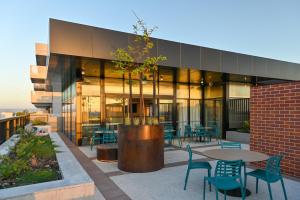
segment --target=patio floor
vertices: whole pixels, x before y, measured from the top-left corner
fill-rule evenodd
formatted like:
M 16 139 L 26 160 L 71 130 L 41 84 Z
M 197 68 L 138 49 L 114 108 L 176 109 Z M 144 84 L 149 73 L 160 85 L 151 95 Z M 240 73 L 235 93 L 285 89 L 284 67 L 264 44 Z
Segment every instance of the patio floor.
M 202 199 L 203 185 L 203 177 L 207 175 L 206 170 L 191 170 L 186 192 L 183 190 L 184 184 L 184 180 L 187 166 L 188 154 L 185 150 L 175 146 L 167 146 L 165 149 L 165 167 L 161 170 L 149 173 L 131 173 L 120 171 L 117 167 L 117 162 L 101 162 L 96 159 L 96 148 L 94 148 L 92 152 L 88 146 L 80 147 L 72 146 L 73 150 L 78 150 L 74 154 L 77 158 L 79 154 L 79 161 L 84 157 L 86 167 L 83 166 L 94 180 L 103 198 L 110 199 L 170 199 L 174 200 L 179 199 Z M 216 141 L 209 143 L 199 143 L 185 141 L 182 146 L 185 146 L 188 142 L 191 146 L 193 151 L 193 160 L 206 160 L 210 162 L 213 167 L 213 173 L 216 161 L 211 160 L 202 155 L 201 152 L 205 150 L 219 148 Z M 262 181 L 259 182 L 259 190 L 258 194 L 255 194 L 255 178 L 248 177 L 247 188 L 253 193 L 246 199 L 253 200 L 269 199 L 267 185 Z M 293 200 L 299 199 L 300 183 L 299 181 L 286 178 L 284 180 L 287 192 L 288 199 Z M 282 189 L 279 182 L 271 185 L 274 200 L 278 199 L 279 200 L 284 199 Z M 215 192 L 213 188 L 210 193 L 207 186 L 206 199 L 215 199 Z M 249 145 L 243 143 L 242 148 L 245 149 L 249 149 Z M 101 179 L 104 184 L 97 184 L 97 179 Z M 223 195 L 219 192 L 219 198 L 223 200 Z M 110 184 L 109 189 L 105 188 L 105 184 Z M 228 196 L 228 199 L 241 199 L 237 198 Z M 90 161 L 90 167 L 86 162 Z M 247 167 L 247 171 L 251 171 L 251 169 Z M 95 165 L 98 170 L 94 169 Z M 90 172 L 94 171 L 98 172 Z

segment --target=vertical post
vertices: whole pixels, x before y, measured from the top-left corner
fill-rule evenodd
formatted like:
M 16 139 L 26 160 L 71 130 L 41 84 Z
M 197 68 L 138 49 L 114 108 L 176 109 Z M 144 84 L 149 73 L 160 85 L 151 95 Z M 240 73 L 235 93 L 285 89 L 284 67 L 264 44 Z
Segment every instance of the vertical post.
M 6 132 L 5 136 L 6 134 L 6 139 L 7 141 L 10 137 L 10 121 L 8 120 L 4 123 L 6 123 L 5 126 L 5 134 Z
M 227 105 L 229 97 L 228 84 L 228 74 L 226 74 L 224 73 L 222 77 L 223 85 L 223 89 L 222 106 L 222 139 L 226 139 L 226 130 L 228 130 L 229 121 L 228 120 L 228 105 Z
M 191 97 L 190 92 L 190 69 L 188 69 L 188 85 L 189 95 L 188 93 L 189 97 L 188 95 L 187 109 L 188 107 L 187 112 L 188 112 L 187 114 L 188 118 L 187 116 L 188 124 L 189 125 L 191 126 L 192 125 L 190 121 L 190 95 Z
M 177 119 L 177 100 L 176 85 L 177 74 L 177 70 L 175 67 L 173 70 L 173 85 L 172 83 L 173 87 L 173 101 L 172 112 L 173 110 L 172 116 L 173 126 L 175 126 L 176 131 L 178 128 L 178 124 L 176 123 Z
M 205 126 L 205 71 L 202 71 L 201 84 L 200 82 L 201 86 L 201 114 L 200 118 L 202 126 Z
M 105 118 L 106 115 L 105 110 L 105 92 L 104 77 L 105 75 L 104 74 L 105 62 L 102 60 L 101 59 L 100 66 L 100 104 L 101 120 L 100 118 L 101 123 L 104 123 L 106 119 Z

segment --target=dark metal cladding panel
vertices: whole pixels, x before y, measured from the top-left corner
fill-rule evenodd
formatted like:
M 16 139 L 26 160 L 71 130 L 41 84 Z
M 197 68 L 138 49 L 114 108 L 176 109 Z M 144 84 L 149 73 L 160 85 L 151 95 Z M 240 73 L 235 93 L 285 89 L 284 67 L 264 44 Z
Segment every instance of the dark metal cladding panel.
M 267 67 L 267 74 L 272 74 L 274 77 L 279 78 L 282 76 L 281 73 L 281 68 L 283 67 L 283 63 L 280 61 L 278 61 L 270 59 L 266 59 Z
M 71 23 L 55 20 L 50 20 L 50 40 L 49 44 L 51 53 L 56 53 L 60 54 L 73 55 L 77 56 L 92 57 L 92 27 Z
M 238 70 L 238 74 L 247 75 L 253 75 L 252 70 L 252 61 L 251 57 L 243 54 L 238 54 L 237 56 Z
M 299 80 L 300 80 L 300 66 L 299 64 L 291 63 L 285 63 L 285 67 L 284 72 L 285 70 L 286 79 Z
M 159 39 L 157 40 L 158 54 L 158 55 L 162 55 L 167 57 L 167 61 L 164 61 L 161 65 L 175 67 L 180 67 L 180 43 L 173 42 Z
M 223 51 L 221 57 L 221 68 L 222 72 L 231 73 L 237 73 L 238 69 L 237 60 L 237 56 L 236 54 L 231 52 Z
M 153 38 L 155 44 L 151 56 L 163 55 L 167 57 L 167 61 L 161 63 L 161 65 L 173 67 L 191 67 L 203 70 L 230 73 L 243 75 L 256 76 L 293 80 L 300 80 L 300 65 L 298 64 L 253 56 L 203 47 L 186 44 Z M 92 57 L 100 59 L 112 59 L 111 52 L 118 48 L 126 48 L 133 35 L 128 33 L 94 27 L 73 23 L 52 19 L 50 19 L 50 36 L 49 43 L 50 55 L 58 54 L 87 57 Z M 49 63 L 49 71 L 53 70 Z
M 269 75 L 267 69 L 267 64 L 266 59 L 259 57 L 254 56 L 253 59 L 253 74 L 254 74 L 264 77 L 273 76 L 273 72 L 271 70 Z
M 92 32 L 93 32 L 92 36 L 93 40 L 92 46 L 93 50 L 93 57 L 97 58 L 108 59 L 112 59 L 112 52 L 116 50 L 118 48 L 122 48 L 126 49 L 128 45 L 128 35 L 126 34 L 120 34 L 120 32 L 113 31 L 109 30 L 94 28 Z
M 211 71 L 221 72 L 221 53 L 219 50 L 208 48 L 202 47 L 201 50 L 201 69 Z
M 185 44 L 181 44 L 181 66 L 186 67 L 190 67 L 200 69 L 200 47 L 198 46 L 191 45 Z

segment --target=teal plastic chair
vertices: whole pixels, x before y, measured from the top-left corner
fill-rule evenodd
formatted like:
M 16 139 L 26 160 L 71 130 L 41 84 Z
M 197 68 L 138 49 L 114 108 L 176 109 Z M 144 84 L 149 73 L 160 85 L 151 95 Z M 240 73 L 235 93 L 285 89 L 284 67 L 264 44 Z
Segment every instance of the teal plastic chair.
M 210 137 L 209 133 L 202 127 L 203 128 L 199 127 L 196 127 L 194 133 L 195 136 L 200 138 L 204 138 L 203 139 L 204 142 L 209 141 L 209 137 Z
M 235 189 L 239 189 L 241 190 L 242 198 L 244 200 L 245 198 L 241 175 L 241 168 L 242 162 L 241 160 L 231 161 L 219 160 L 217 163 L 215 170 L 215 176 L 213 177 L 206 177 L 204 178 L 203 199 L 205 200 L 205 196 L 206 182 L 207 182 L 215 187 L 216 195 L 216 199 L 218 200 L 218 193 L 219 189 L 224 191 L 225 200 L 227 196 L 226 191 Z
M 258 169 L 251 172 L 246 173 L 245 180 L 245 187 L 246 189 L 247 177 L 248 176 L 252 176 L 256 178 L 256 193 L 258 193 L 258 183 L 259 179 L 263 180 L 263 181 L 267 182 L 269 192 L 269 196 L 271 200 L 273 199 L 272 195 L 271 186 L 270 184 L 278 181 L 281 181 L 281 184 L 283 189 L 285 200 L 287 200 L 287 196 L 283 180 L 281 173 L 280 167 L 280 163 L 282 159 L 282 156 L 271 156 L 267 161 L 265 170 L 261 169 Z
M 222 141 L 221 144 L 221 148 L 224 149 L 242 149 L 241 147 L 241 143 L 237 142 L 226 142 Z M 242 162 L 244 177 L 246 176 L 246 163 L 244 162 Z
M 182 141 L 181 132 L 181 128 L 178 128 L 176 132 L 176 137 L 178 141 L 178 145 L 181 149 L 182 147 Z
M 117 138 L 116 135 L 113 130 L 108 129 L 104 129 L 103 132 L 102 136 L 102 140 L 103 144 L 108 143 L 115 143 L 117 142 Z
M 193 133 L 190 125 L 185 125 L 184 130 L 184 139 L 187 137 L 192 138 L 193 137 Z
M 223 142 L 222 140 L 221 144 L 221 148 L 224 149 L 241 149 L 241 143 L 237 142 Z
M 221 131 L 219 127 L 218 126 L 214 126 L 212 131 L 210 131 L 211 138 L 209 139 L 214 138 L 217 140 L 218 144 L 220 144 L 221 138 Z
M 206 169 L 208 172 L 208 177 L 211 177 L 211 168 L 212 168 L 210 164 L 208 162 L 204 162 L 194 161 L 192 159 L 192 151 L 190 145 L 186 145 L 188 146 L 186 147 L 189 155 L 188 166 L 186 174 L 185 181 L 184 190 L 186 190 L 186 188 L 187 184 L 190 171 L 190 170 L 195 169 Z
M 173 129 L 164 129 L 164 139 L 168 141 L 169 144 L 172 144 L 173 138 Z
M 103 144 L 103 139 L 102 135 L 103 131 L 103 128 L 99 127 L 93 127 L 92 130 L 92 135 L 90 143 L 90 147 L 92 151 L 94 144 L 95 146 L 96 141 L 99 141 L 101 145 L 102 142 Z

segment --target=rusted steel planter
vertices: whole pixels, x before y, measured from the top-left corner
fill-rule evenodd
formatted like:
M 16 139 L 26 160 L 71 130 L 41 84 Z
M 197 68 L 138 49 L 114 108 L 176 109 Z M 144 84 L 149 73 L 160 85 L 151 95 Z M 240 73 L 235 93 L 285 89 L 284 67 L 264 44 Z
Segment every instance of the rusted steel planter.
M 160 170 L 164 167 L 164 148 L 163 125 L 134 125 L 130 126 L 122 125 L 117 129 L 119 130 L 118 141 L 118 169 L 129 172 L 148 172 Z

